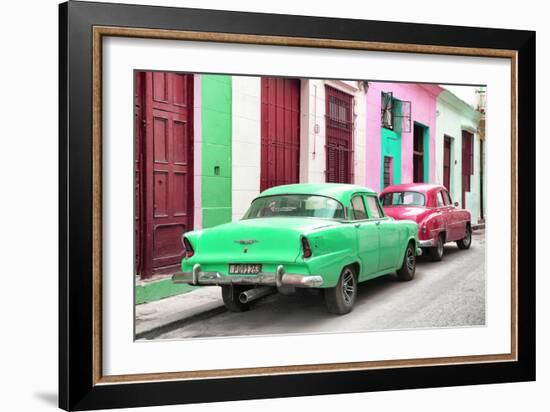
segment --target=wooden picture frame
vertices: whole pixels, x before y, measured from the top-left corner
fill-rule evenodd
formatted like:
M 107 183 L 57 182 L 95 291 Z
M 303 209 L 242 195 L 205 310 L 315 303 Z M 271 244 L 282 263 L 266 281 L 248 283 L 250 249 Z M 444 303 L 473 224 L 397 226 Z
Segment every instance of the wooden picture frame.
M 59 83 L 60 87 L 59 200 L 60 234 L 59 263 L 59 406 L 67 410 L 78 410 L 328 394 L 535 380 L 535 206 L 530 197 L 518 195 L 535 192 L 534 138 L 535 132 L 535 32 L 527 31 L 462 27 L 189 9 L 99 3 L 69 2 L 60 5 L 59 45 L 60 55 Z M 102 39 L 106 36 L 270 45 L 491 57 L 510 59 L 512 66 L 512 159 L 512 214 L 511 219 L 512 237 L 511 354 L 333 364 L 328 364 L 133 375 L 102 376 L 101 264 L 102 260 L 102 188 L 101 85 Z

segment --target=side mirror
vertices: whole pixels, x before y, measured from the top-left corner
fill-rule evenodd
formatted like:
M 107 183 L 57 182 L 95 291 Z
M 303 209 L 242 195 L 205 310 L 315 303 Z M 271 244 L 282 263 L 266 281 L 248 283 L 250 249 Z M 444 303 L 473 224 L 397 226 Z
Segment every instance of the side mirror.
M 457 207 L 459 206 L 459 203 L 458 202 L 454 202 L 454 206 Z

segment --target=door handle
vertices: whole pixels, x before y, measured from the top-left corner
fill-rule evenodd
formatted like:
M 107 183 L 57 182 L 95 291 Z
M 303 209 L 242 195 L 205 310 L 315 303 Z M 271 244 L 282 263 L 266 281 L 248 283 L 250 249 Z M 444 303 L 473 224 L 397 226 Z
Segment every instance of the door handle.
M 378 227 L 380 225 L 380 221 L 377 221 L 376 224 Z
M 362 225 L 360 223 L 356 223 L 354 226 L 357 228 L 358 228 Z

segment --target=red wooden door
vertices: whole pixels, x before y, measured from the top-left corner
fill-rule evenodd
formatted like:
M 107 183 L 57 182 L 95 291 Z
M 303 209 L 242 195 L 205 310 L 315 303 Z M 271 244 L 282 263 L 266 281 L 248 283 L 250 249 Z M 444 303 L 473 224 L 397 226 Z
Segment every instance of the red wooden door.
M 260 186 L 261 191 L 273 186 L 295 183 L 299 182 L 300 131 L 300 80 L 270 77 L 261 77 L 261 163 Z
M 450 184 L 451 162 L 451 140 L 448 136 L 444 136 L 444 143 L 443 166 L 443 183 L 446 189 L 450 191 Z
M 462 133 L 462 208 L 466 208 L 466 192 L 470 192 L 470 183 L 471 185 L 470 177 L 473 173 L 473 135 L 468 132 L 463 130 Z
M 146 72 L 143 76 L 143 117 L 144 123 L 141 148 L 143 158 L 140 191 L 143 200 L 139 218 L 141 222 L 142 232 L 140 237 L 141 255 L 140 273 L 142 277 L 149 277 L 154 272 L 180 263 L 182 256 L 181 234 L 192 229 L 193 221 L 193 146 L 192 119 L 192 75 L 160 72 Z
M 326 143 L 325 147 L 326 151 L 326 182 L 335 183 L 351 183 L 353 178 L 352 163 L 353 153 L 352 138 L 353 122 L 352 118 L 353 102 L 353 97 L 332 87 L 325 86 L 326 100 Z

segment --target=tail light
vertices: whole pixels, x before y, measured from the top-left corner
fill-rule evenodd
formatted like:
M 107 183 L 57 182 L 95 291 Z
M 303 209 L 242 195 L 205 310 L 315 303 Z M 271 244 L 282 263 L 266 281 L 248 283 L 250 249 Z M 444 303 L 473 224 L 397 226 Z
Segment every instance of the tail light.
M 302 247 L 303 253 L 303 258 L 308 258 L 312 256 L 312 251 L 310 247 L 309 243 L 306 237 L 302 237 L 301 240 Z
M 193 256 L 194 255 L 194 251 L 191 244 L 187 238 L 186 237 L 182 237 L 183 248 L 184 258 L 187 259 Z

